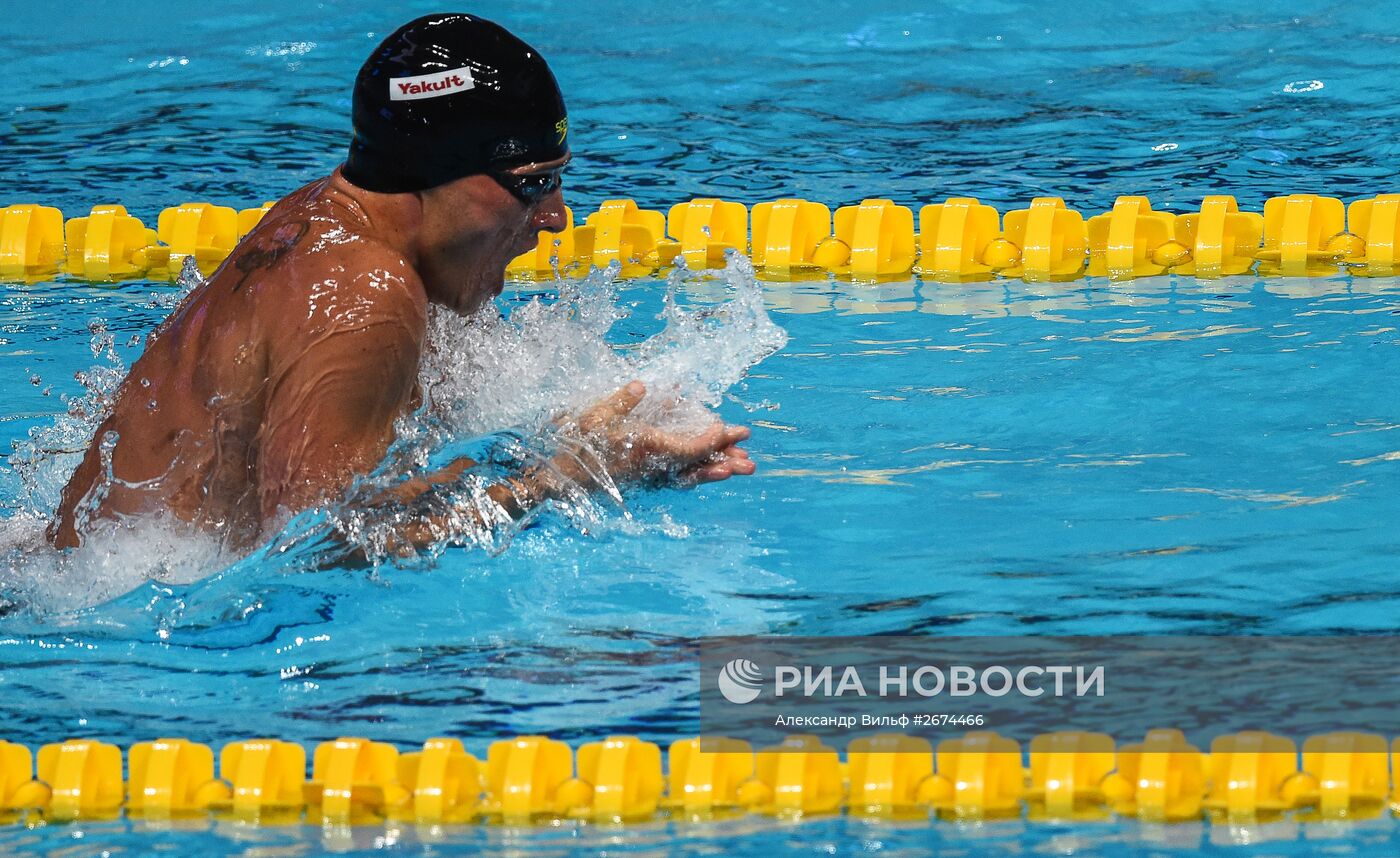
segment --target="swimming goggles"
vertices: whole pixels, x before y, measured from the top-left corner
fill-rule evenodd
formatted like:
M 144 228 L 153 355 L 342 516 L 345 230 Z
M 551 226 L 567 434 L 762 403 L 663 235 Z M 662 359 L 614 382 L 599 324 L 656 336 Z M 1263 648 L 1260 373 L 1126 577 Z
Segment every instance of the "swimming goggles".
M 536 204 L 545 197 L 559 189 L 562 185 L 563 174 L 566 164 L 562 164 L 548 171 L 524 173 L 502 172 L 490 172 L 493 179 L 502 187 L 527 206 Z

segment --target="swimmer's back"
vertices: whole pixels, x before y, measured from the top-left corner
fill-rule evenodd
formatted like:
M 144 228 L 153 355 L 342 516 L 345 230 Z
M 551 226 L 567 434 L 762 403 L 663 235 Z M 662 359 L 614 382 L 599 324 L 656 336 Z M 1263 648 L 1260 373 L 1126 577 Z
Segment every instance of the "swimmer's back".
M 334 177 L 310 184 L 279 202 L 207 281 L 192 291 L 148 339 L 146 350 L 131 369 L 81 463 L 66 487 L 49 537 L 60 547 L 76 546 L 90 514 L 100 518 L 167 513 L 223 535 L 236 547 L 256 537 L 271 512 L 259 484 L 260 449 L 272 431 L 291 427 L 267 426 L 269 396 L 286 396 L 283 380 L 303 373 L 297 367 L 315 347 L 386 303 L 406 305 L 399 316 L 423 315 L 408 289 L 372 288 L 362 275 L 366 271 L 410 271 L 401 256 L 376 239 L 372 228 Z M 105 479 L 103 436 L 115 441 L 110 450 L 112 482 Z

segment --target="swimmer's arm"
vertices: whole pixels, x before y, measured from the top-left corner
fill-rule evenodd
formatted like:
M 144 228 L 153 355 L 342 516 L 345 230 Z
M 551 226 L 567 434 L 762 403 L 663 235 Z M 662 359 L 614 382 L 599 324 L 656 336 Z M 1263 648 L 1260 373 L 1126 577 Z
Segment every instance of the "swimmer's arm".
M 294 513 L 343 495 L 357 475 L 370 473 L 382 460 L 393 438 L 393 422 L 407 407 L 416 381 L 426 315 L 424 303 L 405 288 L 378 292 L 329 330 L 288 331 L 270 356 L 268 390 L 258 447 L 257 486 L 263 522 L 273 521 L 286 512 Z M 346 284 L 347 300 L 352 300 L 355 284 Z
M 514 520 L 546 501 L 601 489 L 603 471 L 618 484 L 659 480 L 683 486 L 722 481 L 736 475 L 750 475 L 756 470 L 746 451 L 736 445 L 750 436 L 748 428 L 716 422 L 698 435 L 678 435 L 629 420 L 629 416 L 645 395 L 645 387 L 634 381 L 567 422 L 589 439 L 589 443 L 570 442 L 546 463 L 528 468 L 486 488 L 487 495 Z M 407 504 L 436 486 L 457 481 L 462 473 L 478 463 L 464 456 L 432 474 L 408 480 L 379 497 Z M 406 526 L 402 534 L 418 547 L 431 544 L 452 528 L 446 518 L 429 514 Z M 486 521 L 480 510 L 468 510 L 479 525 Z
M 547 464 L 530 467 L 489 486 L 485 490 L 489 498 L 513 520 L 518 520 L 543 503 L 583 492 L 590 493 L 600 490 L 601 483 L 594 469 L 599 465 L 592 454 L 567 451 L 557 455 Z M 751 474 L 754 468 L 744 451 L 726 442 L 729 449 L 673 475 L 672 481 L 679 485 L 693 485 L 724 480 L 736 474 Z M 378 496 L 376 502 L 388 500 L 407 505 L 436 486 L 457 481 L 463 472 L 477 464 L 475 460 L 463 456 L 433 474 L 408 480 Z M 399 535 L 418 549 L 433 545 L 460 526 L 460 518 L 428 513 L 418 515 L 400 528 Z M 479 509 L 461 510 L 480 527 L 488 527 L 498 521 L 494 516 L 490 519 Z
M 485 490 L 488 497 L 513 520 L 518 520 L 545 501 L 564 496 L 563 480 L 546 476 L 549 469 L 534 467 L 489 486 Z M 407 480 L 378 496 L 374 502 L 392 501 L 399 504 L 407 505 L 439 485 L 458 482 L 462 473 L 479 463 L 468 457 L 461 457 L 435 473 Z M 431 513 L 420 513 L 400 528 L 399 535 L 416 549 L 428 548 L 461 526 L 460 518 Z M 461 511 L 479 527 L 489 527 L 487 516 L 480 509 L 470 508 Z
M 532 468 L 487 488 L 487 495 L 514 518 L 519 518 L 539 503 L 557 495 L 558 481 L 545 480 L 537 468 Z M 440 485 L 457 482 L 465 472 L 479 463 L 470 457 L 459 457 L 444 467 L 430 474 L 411 478 L 377 495 L 372 503 L 393 502 L 406 505 Z

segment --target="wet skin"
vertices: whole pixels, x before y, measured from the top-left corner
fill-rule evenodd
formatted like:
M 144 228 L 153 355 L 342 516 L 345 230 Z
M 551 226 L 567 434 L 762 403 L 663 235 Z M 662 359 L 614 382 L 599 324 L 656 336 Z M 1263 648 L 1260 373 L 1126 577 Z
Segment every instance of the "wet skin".
M 347 183 L 339 170 L 281 200 L 206 282 L 192 291 L 148 339 L 63 494 L 48 536 L 57 547 L 77 546 L 90 520 L 162 512 L 220 535 L 232 547 L 247 546 L 294 512 L 340 497 L 355 476 L 374 469 L 394 439 L 393 422 L 418 404 L 416 383 L 430 302 L 470 315 L 501 291 L 508 260 L 534 246 L 539 231 L 563 228 L 564 201 L 559 190 L 527 205 L 488 176 L 471 176 L 419 193 L 377 194 Z M 666 479 L 696 484 L 754 472 L 753 463 L 738 445 L 749 430 L 716 422 L 699 436 L 677 436 L 637 422 L 629 416 L 646 391 L 635 381 L 569 421 L 587 441 L 588 456 L 620 483 Z M 588 484 L 577 454 L 556 456 L 554 468 L 519 475 L 491 493 L 514 515 L 560 491 L 559 476 Z M 394 492 L 401 500 L 459 474 L 473 463 L 461 459 L 445 471 L 408 482 Z M 415 543 L 432 531 L 426 521 L 404 535 Z M 559 166 L 557 162 L 516 168 L 525 175 Z M 105 479 L 104 456 L 110 455 L 111 482 Z M 115 441 L 104 455 L 103 437 Z

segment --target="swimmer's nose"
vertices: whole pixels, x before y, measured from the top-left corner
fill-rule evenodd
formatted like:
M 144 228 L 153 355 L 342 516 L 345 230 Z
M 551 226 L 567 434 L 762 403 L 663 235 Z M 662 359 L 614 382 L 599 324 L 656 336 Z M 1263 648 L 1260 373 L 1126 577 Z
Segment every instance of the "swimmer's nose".
M 568 225 L 565 216 L 565 205 L 562 190 L 556 190 L 547 197 L 543 199 L 537 207 L 532 222 L 532 227 L 537 230 L 556 232 L 562 231 Z

